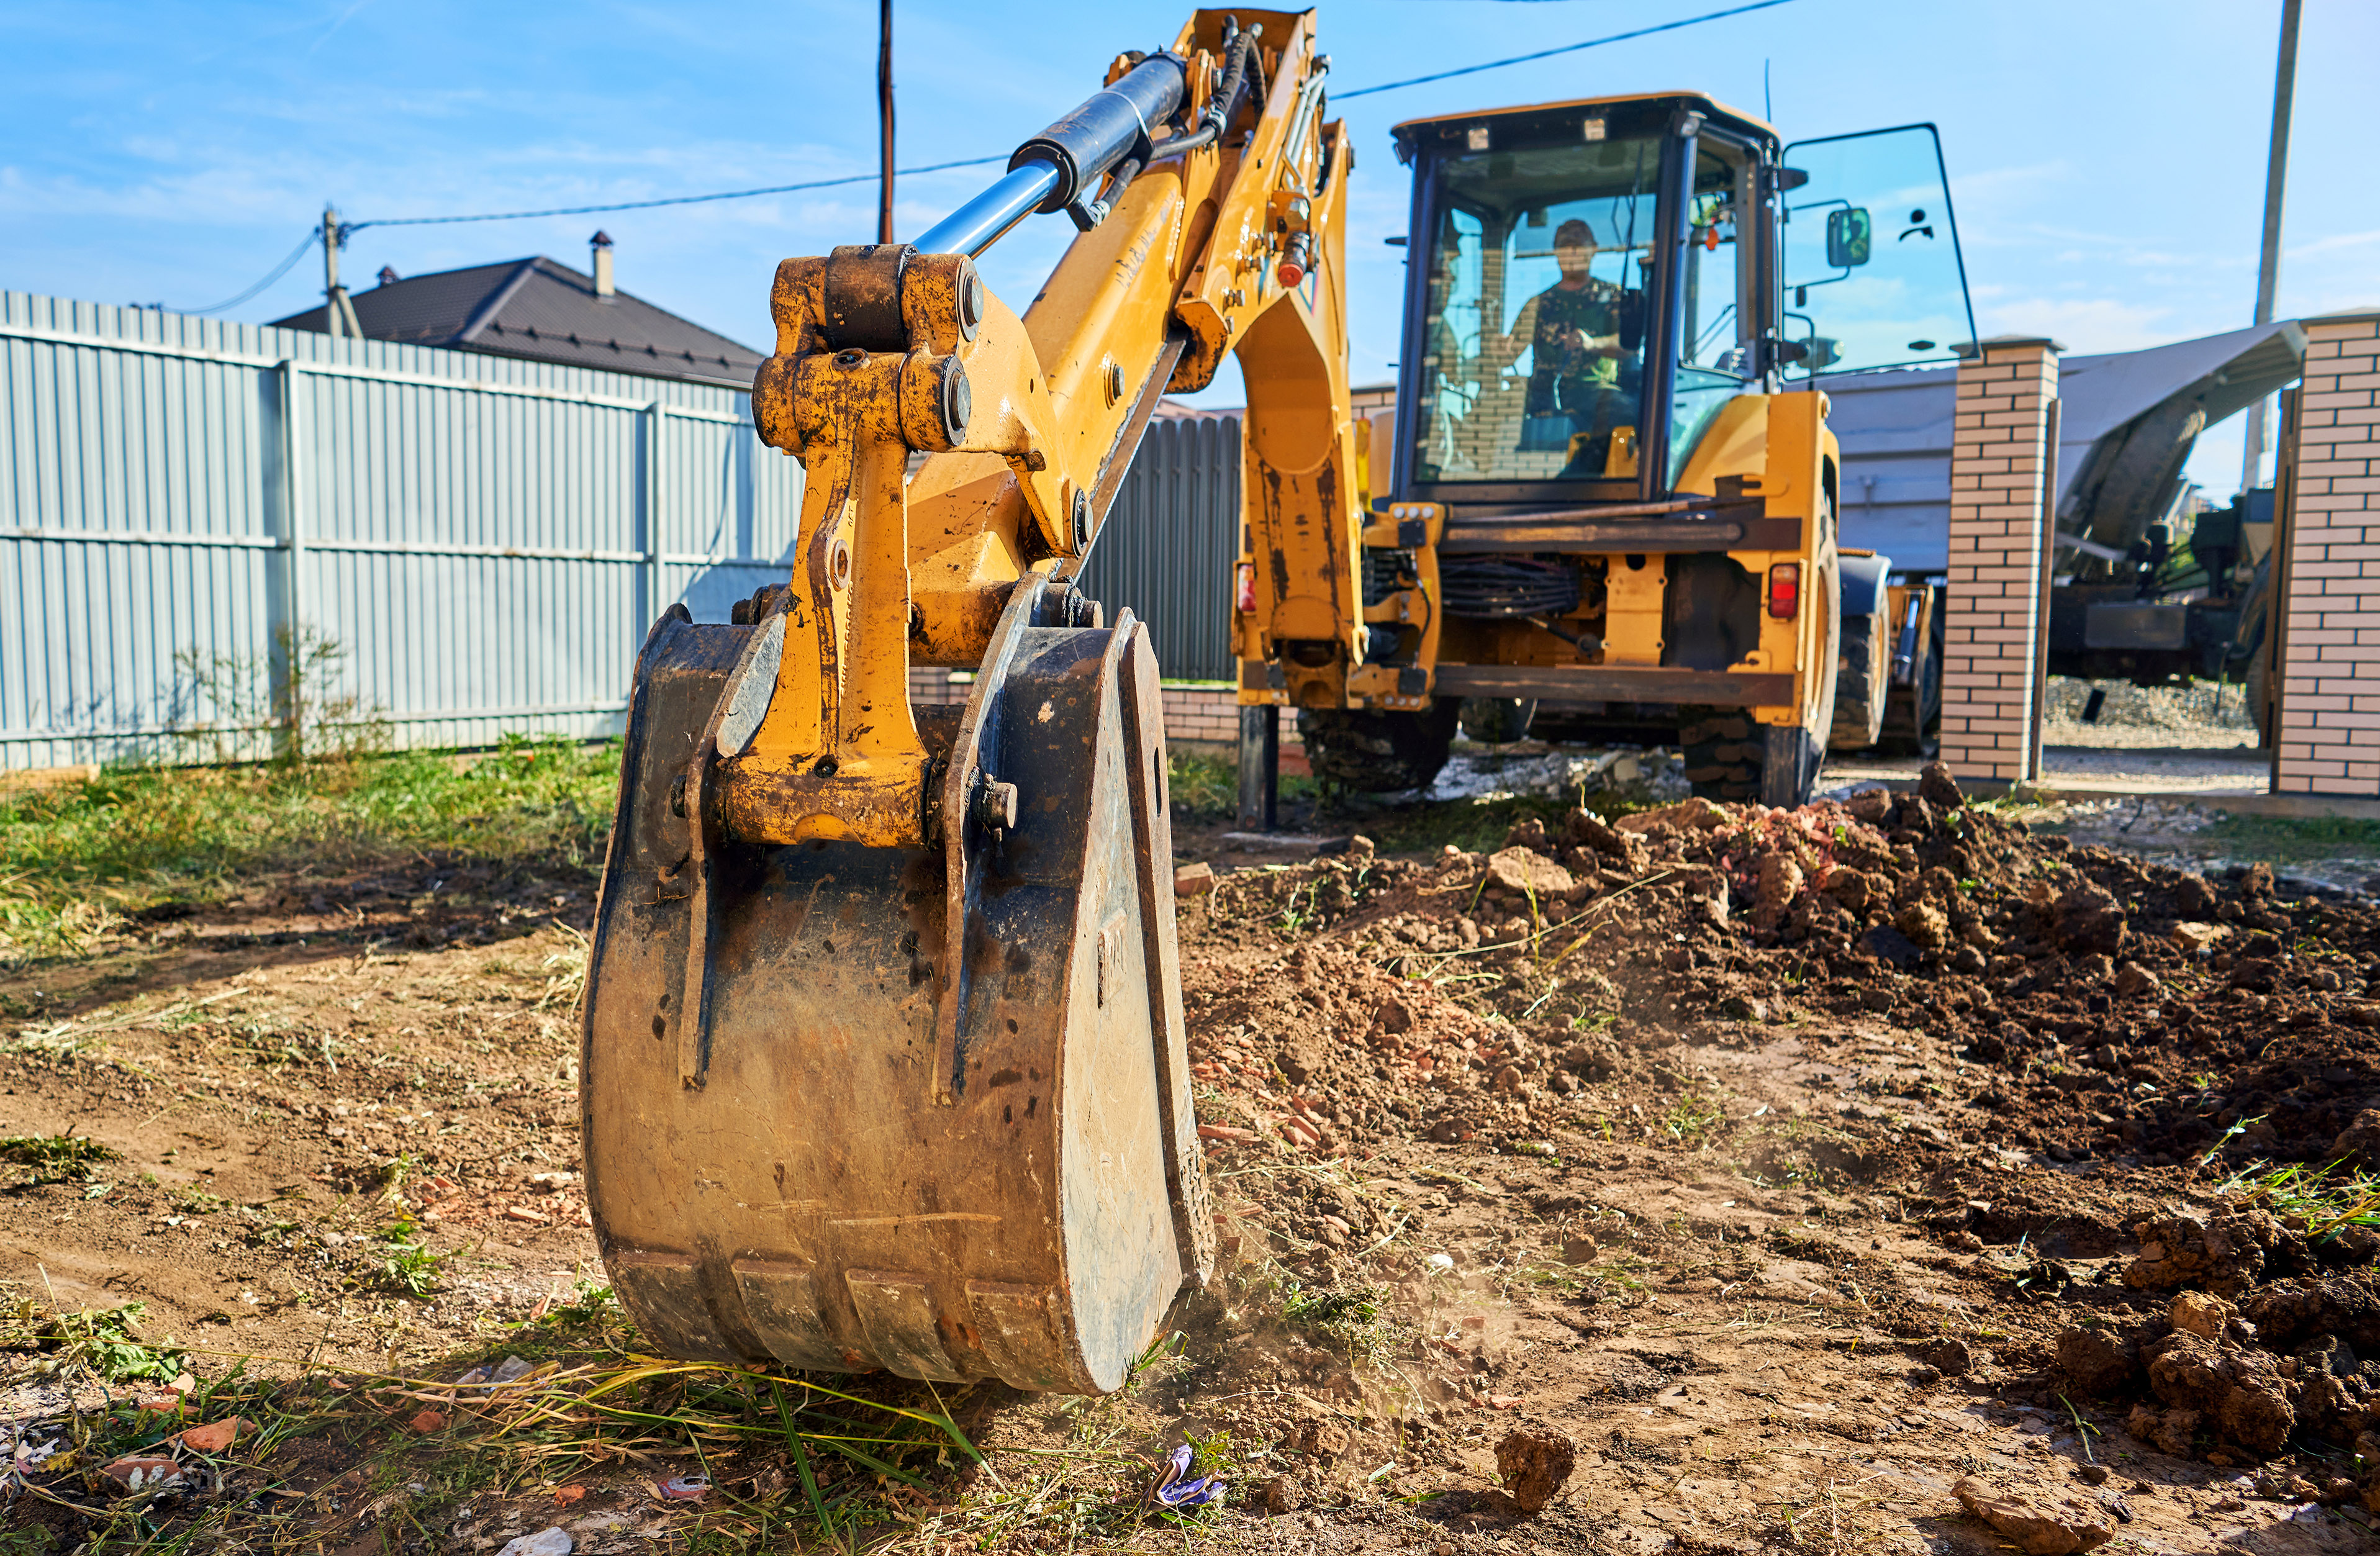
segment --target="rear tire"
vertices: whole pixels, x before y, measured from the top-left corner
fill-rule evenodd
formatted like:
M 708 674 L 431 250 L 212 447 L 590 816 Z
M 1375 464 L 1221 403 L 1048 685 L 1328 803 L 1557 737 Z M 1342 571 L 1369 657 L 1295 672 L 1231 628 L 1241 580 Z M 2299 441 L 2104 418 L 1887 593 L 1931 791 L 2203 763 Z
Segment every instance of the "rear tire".
M 1509 744 L 1526 738 L 1537 707 L 1535 699 L 1470 698 L 1459 702 L 1461 734 L 1477 743 L 1492 745 Z
M 1765 737 L 1749 714 L 1739 709 L 1702 710 L 1682 723 L 1679 732 L 1684 760 L 1684 773 L 1697 796 L 1722 802 L 1747 803 L 1759 797 L 1766 757 Z
M 1439 699 L 1427 711 L 1394 712 L 1363 710 L 1300 709 L 1297 723 L 1311 770 L 1318 776 L 1358 791 L 1382 793 L 1425 787 L 1448 761 L 1462 704 L 1455 699 Z
M 1877 745 L 1885 720 L 1889 689 L 1890 626 L 1886 612 L 1847 617 L 1842 624 L 1834 712 L 1828 747 L 1837 750 L 1866 750 Z

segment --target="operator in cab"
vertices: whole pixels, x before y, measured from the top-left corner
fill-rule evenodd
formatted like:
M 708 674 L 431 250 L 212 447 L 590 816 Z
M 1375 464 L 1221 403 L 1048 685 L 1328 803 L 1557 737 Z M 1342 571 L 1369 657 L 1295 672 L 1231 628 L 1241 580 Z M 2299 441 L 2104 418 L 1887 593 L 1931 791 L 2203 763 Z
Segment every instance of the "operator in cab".
M 1622 385 L 1621 362 L 1631 355 L 1621 345 L 1619 289 L 1589 274 L 1598 248 L 1587 221 L 1574 218 L 1560 223 L 1552 242 L 1560 280 L 1524 305 L 1505 342 L 1512 359 L 1525 342 L 1531 356 L 1522 445 L 1525 449 L 1569 449 L 1571 457 L 1562 476 L 1592 476 L 1604 470 L 1613 430 L 1636 423 L 1637 398 Z

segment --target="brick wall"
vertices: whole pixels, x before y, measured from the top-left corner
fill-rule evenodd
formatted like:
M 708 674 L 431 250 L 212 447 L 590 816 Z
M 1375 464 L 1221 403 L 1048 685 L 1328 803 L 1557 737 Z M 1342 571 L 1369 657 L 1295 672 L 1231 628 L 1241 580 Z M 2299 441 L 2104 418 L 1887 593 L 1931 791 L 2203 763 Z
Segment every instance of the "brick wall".
M 2034 775 L 2032 733 L 2041 577 L 2042 506 L 2048 408 L 2058 391 L 2058 344 L 2036 337 L 1999 337 L 1983 342 L 1979 354 L 1963 359 L 1958 371 L 1951 474 L 1941 757 L 1960 777 L 2013 783 Z
M 1168 744 L 1236 748 L 1240 711 L 1235 691 L 1232 687 L 1171 683 L 1161 688 Z M 964 703 L 972 689 L 973 675 L 934 668 L 913 668 L 909 674 L 912 704 Z M 1284 710 L 1281 721 L 1281 745 L 1284 752 L 1303 749 L 1296 734 L 1295 713 Z M 1302 763 L 1284 763 L 1287 771 L 1303 771 Z
M 2278 679 L 2281 693 L 2276 789 L 2282 793 L 2380 796 L 2380 310 L 2360 310 L 2304 321 L 2308 344 L 2298 408 L 2288 598 Z

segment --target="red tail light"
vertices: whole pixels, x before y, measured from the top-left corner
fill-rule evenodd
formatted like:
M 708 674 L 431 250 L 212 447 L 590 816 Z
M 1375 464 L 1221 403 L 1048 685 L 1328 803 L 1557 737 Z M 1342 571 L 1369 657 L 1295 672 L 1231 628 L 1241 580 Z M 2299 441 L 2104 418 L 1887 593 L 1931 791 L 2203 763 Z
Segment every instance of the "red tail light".
M 1772 565 L 1768 575 L 1769 587 L 1767 609 L 1769 616 L 1783 620 L 1794 619 L 1798 611 L 1801 578 L 1800 564 L 1787 563 Z
M 1256 610 L 1256 570 L 1253 563 L 1243 562 L 1238 565 L 1236 570 L 1235 604 L 1239 613 L 1251 614 Z

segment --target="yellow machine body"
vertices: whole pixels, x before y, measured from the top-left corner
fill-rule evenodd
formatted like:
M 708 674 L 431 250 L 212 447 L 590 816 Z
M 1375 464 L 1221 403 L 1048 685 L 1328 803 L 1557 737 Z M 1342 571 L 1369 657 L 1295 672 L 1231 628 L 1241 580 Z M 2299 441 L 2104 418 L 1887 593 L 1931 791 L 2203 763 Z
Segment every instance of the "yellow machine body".
M 586 999 L 582 1078 L 589 1194 L 599 1241 L 624 1307 L 653 1345 L 674 1355 L 1092 1392 L 1117 1388 L 1179 1294 L 1207 1279 L 1214 1249 L 1186 1074 L 1158 665 L 1144 626 L 1084 598 L 1073 582 L 1160 394 L 1201 388 L 1232 349 L 1262 409 L 1253 437 L 1282 472 L 1266 523 L 1353 530 L 1341 235 L 1350 152 L 1340 125 L 1324 123 L 1312 13 L 1200 11 L 1158 55 L 1120 55 L 1101 93 L 1019 152 L 1010 177 L 1074 180 L 1050 196 L 1087 227 L 1022 318 L 985 289 L 966 253 L 863 245 L 781 264 L 772 294 L 777 348 L 755 380 L 753 412 L 763 441 L 805 463 L 807 484 L 792 575 L 720 625 L 665 615 L 640 655 Z M 977 671 L 964 709 L 912 707 L 907 675 L 921 663 Z M 1096 134 L 1138 91 L 1129 146 Z

